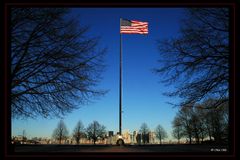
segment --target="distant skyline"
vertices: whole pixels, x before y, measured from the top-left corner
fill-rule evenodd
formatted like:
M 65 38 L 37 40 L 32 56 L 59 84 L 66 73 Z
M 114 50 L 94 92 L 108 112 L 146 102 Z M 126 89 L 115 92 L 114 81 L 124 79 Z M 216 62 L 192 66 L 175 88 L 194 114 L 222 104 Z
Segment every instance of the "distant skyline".
M 176 37 L 180 28 L 181 19 L 185 13 L 183 8 L 73 8 L 69 17 L 74 17 L 79 19 L 81 25 L 91 26 L 87 35 L 94 37 L 101 36 L 99 48 L 107 47 L 107 51 L 105 59 L 106 69 L 102 75 L 102 79 L 97 88 L 109 91 L 103 96 L 92 100 L 88 105 L 82 106 L 78 109 L 67 115 L 63 119 L 68 129 L 70 136 L 79 119 L 81 120 L 86 128 L 94 120 L 105 126 L 107 131 L 111 131 L 118 132 L 119 118 L 119 54 L 120 18 L 135 20 L 145 21 L 149 23 L 149 35 L 138 35 L 134 34 L 128 35 L 122 34 L 123 50 L 123 99 L 122 129 L 124 132 L 127 128 L 131 132 L 138 131 L 142 123 L 146 122 L 152 132 L 154 131 L 157 125 L 161 124 L 168 133 L 168 139 L 172 139 L 171 133 L 172 131 L 172 121 L 178 109 L 165 102 L 169 102 L 178 103 L 178 98 L 171 98 L 161 95 L 167 91 L 172 90 L 175 86 L 166 86 L 160 83 L 161 79 L 152 70 L 160 66 L 158 60 L 160 55 L 156 41 L 168 38 Z M 60 119 L 56 118 L 46 119 L 38 117 L 34 120 L 32 119 L 22 120 L 12 119 L 12 136 L 21 135 L 24 129 L 26 133 L 26 136 L 30 138 L 35 137 L 51 137 L 52 133 Z

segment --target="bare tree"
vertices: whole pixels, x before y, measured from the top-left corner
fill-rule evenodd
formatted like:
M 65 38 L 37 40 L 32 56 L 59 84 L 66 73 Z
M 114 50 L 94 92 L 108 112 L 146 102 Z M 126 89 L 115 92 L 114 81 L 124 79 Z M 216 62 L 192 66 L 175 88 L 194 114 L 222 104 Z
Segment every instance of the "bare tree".
M 196 105 L 196 107 L 190 106 L 185 106 L 180 109 L 175 118 L 173 122 L 174 133 L 175 135 L 174 137 L 178 138 L 181 132 L 181 136 L 186 136 L 189 140 L 189 142 L 191 145 L 193 137 L 195 139 L 196 143 L 200 143 L 200 139 L 203 142 L 205 138 L 209 137 L 210 141 L 214 141 L 216 144 L 220 144 L 227 143 L 228 141 L 229 122 L 228 121 L 228 107 L 229 107 L 227 102 L 223 103 L 216 108 L 215 107 L 211 107 L 211 105 L 214 106 L 217 102 L 219 100 L 210 99 L 208 100 L 203 102 L 203 103 Z M 208 109 L 205 108 L 207 107 Z
M 97 48 L 98 38 L 87 38 L 88 27 L 81 26 L 76 20 L 68 16 L 69 9 L 63 8 L 11 8 L 11 23 L 10 27 L 11 45 L 11 55 L 10 59 L 11 65 L 11 108 L 13 117 L 29 117 L 33 118 L 38 116 L 49 117 L 56 116 L 58 117 L 70 112 L 80 104 L 84 104 L 89 101 L 92 97 L 103 94 L 103 91 L 97 90 L 93 87 L 97 84 L 100 79 L 100 74 L 104 67 L 102 62 L 103 56 L 105 51 Z
M 180 140 L 183 136 L 183 129 L 181 119 L 179 117 L 175 117 L 172 123 L 173 127 L 173 132 L 172 133 L 173 137 L 177 139 L 178 141 L 178 145 L 180 142 Z
M 194 111 L 192 115 L 192 119 L 191 119 L 193 130 L 192 129 L 196 143 L 199 144 L 200 142 L 200 137 L 202 126 L 201 119 L 198 114 L 199 113 Z
M 191 145 L 193 137 L 193 132 L 192 117 L 192 107 L 190 106 L 185 106 L 183 107 L 179 110 L 179 111 L 176 116 L 181 122 L 181 124 L 183 128 L 183 135 L 189 139 L 189 142 Z
M 212 108 L 207 110 L 205 116 L 206 114 L 205 122 L 209 128 L 209 136 L 213 137 L 213 140 L 217 143 L 227 143 L 228 141 L 229 122 L 228 117 L 229 117 L 228 112 L 229 105 L 226 101 L 225 103 L 223 103 L 217 108 Z M 210 99 L 204 103 L 203 102 L 203 106 L 205 105 L 210 106 L 215 104 L 218 100 Z
M 205 100 L 211 97 L 216 97 L 224 101 L 217 101 L 222 102 L 228 101 L 229 89 L 228 85 L 229 83 L 229 8 L 192 8 L 186 10 L 186 17 L 183 21 L 182 27 L 180 31 L 180 35 L 175 38 L 161 41 L 159 42 L 159 46 L 161 57 L 159 61 L 162 65 L 155 71 L 163 78 L 163 82 L 169 85 L 171 84 L 175 84 L 177 89 L 164 93 L 169 96 L 177 96 L 181 98 L 180 103 L 175 105 L 184 106 L 194 104 Z M 218 103 L 211 107 L 216 107 L 221 104 Z
M 60 142 L 58 143 L 61 144 L 63 140 L 66 140 L 68 136 L 68 131 L 65 124 L 63 120 L 60 120 L 60 121 L 57 126 L 57 127 L 53 132 L 53 133 L 52 137 Z
M 142 134 L 142 140 L 144 144 L 148 143 L 149 141 L 149 132 L 150 130 L 147 124 L 145 123 L 143 123 L 140 128 L 139 132 Z
M 99 138 L 103 138 L 106 132 L 105 128 L 107 128 L 103 125 L 99 124 L 100 123 L 96 121 L 92 121 L 94 122 L 90 124 L 89 125 L 86 130 L 88 138 L 93 140 L 94 145 L 98 139 Z
M 80 141 L 80 140 L 84 135 L 84 126 L 82 122 L 80 121 L 79 120 L 75 128 L 74 129 L 73 133 L 73 137 L 76 141 L 78 145 Z
M 155 130 L 156 136 L 159 140 L 160 144 L 162 144 L 162 140 L 168 137 L 167 134 L 167 133 L 161 125 L 159 124 L 156 128 Z

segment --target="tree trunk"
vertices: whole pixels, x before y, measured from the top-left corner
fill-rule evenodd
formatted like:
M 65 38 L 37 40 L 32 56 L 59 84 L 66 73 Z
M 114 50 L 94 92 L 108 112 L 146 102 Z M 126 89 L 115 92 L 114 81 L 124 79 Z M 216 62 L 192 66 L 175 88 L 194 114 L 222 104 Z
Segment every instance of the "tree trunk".
M 199 144 L 199 136 L 197 134 L 196 139 L 197 144 Z

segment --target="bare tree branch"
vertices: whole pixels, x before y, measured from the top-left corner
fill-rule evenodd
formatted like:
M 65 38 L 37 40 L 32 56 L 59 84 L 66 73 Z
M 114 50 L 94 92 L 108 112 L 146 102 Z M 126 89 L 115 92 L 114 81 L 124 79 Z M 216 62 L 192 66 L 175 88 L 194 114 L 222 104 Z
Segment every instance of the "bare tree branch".
M 97 47 L 99 38 L 89 38 L 84 35 L 88 32 L 88 27 L 83 27 L 75 20 L 70 18 L 66 18 L 69 9 L 57 8 L 12 8 L 11 13 L 11 86 L 12 115 L 17 118 L 38 117 L 38 116 L 49 117 L 55 116 L 60 117 L 91 100 L 91 98 L 104 94 L 104 92 L 95 88 L 101 78 L 100 74 L 104 70 L 103 57 L 106 51 L 104 50 L 97 50 Z
M 229 10 L 226 8 L 200 8 L 198 9 L 192 8 L 187 10 L 187 15 L 183 22 L 179 37 L 173 39 L 160 41 L 158 42 L 161 56 L 160 63 L 162 66 L 155 70 L 157 74 L 161 75 L 163 77 L 162 82 L 168 85 L 174 84 L 177 89 L 173 91 L 170 91 L 164 94 L 170 96 L 177 96 L 181 98 L 181 102 L 175 105 L 182 106 L 203 101 L 211 97 L 222 99 L 226 99 L 229 95 L 228 91 L 229 79 L 229 25 L 228 27 L 229 19 Z

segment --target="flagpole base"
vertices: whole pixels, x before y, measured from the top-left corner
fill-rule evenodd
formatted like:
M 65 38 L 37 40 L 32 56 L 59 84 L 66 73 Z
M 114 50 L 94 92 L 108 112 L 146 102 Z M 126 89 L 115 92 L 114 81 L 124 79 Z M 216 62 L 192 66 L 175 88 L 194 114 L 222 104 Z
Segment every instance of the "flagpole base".
M 119 134 L 117 140 L 116 144 L 119 146 L 123 146 L 124 145 L 124 141 L 122 136 L 120 135 Z

